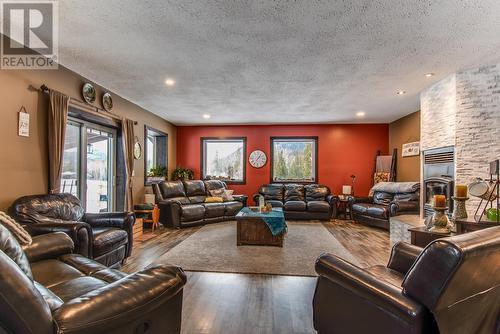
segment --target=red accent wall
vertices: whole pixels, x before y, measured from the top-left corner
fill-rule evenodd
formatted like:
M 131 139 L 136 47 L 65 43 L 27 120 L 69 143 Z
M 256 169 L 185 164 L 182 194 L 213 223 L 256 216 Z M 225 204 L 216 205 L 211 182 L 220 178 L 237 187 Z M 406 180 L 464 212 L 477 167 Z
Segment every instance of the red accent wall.
M 371 187 L 375 156 L 378 149 L 383 155 L 388 153 L 388 124 L 334 124 L 330 125 L 268 125 L 230 126 L 177 126 L 177 165 L 195 170 L 195 179 L 200 179 L 200 137 L 247 137 L 246 176 L 246 185 L 230 185 L 229 187 L 239 194 L 246 194 L 250 197 L 257 191 L 259 186 L 270 182 L 270 137 L 277 136 L 318 136 L 318 183 L 328 185 L 334 194 L 340 194 L 343 184 L 351 184 L 350 174 L 356 175 L 355 191 L 356 195 L 365 196 Z M 264 167 L 259 169 L 251 167 L 248 161 L 248 154 L 257 149 L 264 151 L 268 157 L 268 161 Z

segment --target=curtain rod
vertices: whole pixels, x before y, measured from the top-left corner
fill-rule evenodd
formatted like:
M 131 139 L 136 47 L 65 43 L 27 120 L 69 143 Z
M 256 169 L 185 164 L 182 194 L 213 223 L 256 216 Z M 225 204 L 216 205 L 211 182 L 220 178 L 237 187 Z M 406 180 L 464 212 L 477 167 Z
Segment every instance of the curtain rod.
M 101 108 L 89 104 L 76 98 L 70 97 L 70 104 L 74 107 L 78 108 L 83 109 L 92 113 L 98 114 L 100 116 L 109 118 L 113 119 L 122 120 L 122 117 L 112 114 Z M 34 87 L 33 85 L 29 85 L 28 89 L 44 93 L 49 93 L 51 90 L 47 85 L 43 84 L 38 88 Z M 139 123 L 137 121 L 133 121 L 135 126 Z

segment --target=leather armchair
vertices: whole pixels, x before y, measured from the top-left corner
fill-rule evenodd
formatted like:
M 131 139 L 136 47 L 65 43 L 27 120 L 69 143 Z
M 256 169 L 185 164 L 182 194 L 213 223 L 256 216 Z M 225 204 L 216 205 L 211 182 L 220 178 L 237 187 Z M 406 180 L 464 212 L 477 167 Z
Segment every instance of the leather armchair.
M 186 276 L 180 268 L 166 265 L 157 265 L 129 275 L 114 269 L 108 268 L 94 261 L 72 253 L 74 246 L 72 241 L 65 233 L 59 232 L 35 236 L 31 245 L 22 248 L 7 229 L 0 225 L 0 329 L 10 333 L 117 333 L 180 333 L 183 287 L 186 281 Z
M 135 221 L 135 215 L 130 212 L 100 213 L 86 213 L 77 198 L 70 194 L 52 194 L 50 195 L 34 195 L 22 197 L 16 200 L 9 209 L 10 215 L 26 228 L 31 235 L 37 235 L 60 231 L 66 233 L 74 242 L 77 253 L 110 267 L 118 267 L 131 254 L 133 246 L 133 225 Z
M 456 334 L 475 333 L 498 333 L 500 329 L 500 272 L 498 265 L 500 258 L 500 226 L 466 234 L 435 240 L 424 249 L 404 243 L 399 243 L 394 246 L 387 266 L 378 265 L 362 269 L 351 264 L 333 255 L 325 254 L 319 257 L 316 263 L 316 270 L 319 275 L 313 300 L 314 326 L 319 334 L 338 333 L 450 333 Z

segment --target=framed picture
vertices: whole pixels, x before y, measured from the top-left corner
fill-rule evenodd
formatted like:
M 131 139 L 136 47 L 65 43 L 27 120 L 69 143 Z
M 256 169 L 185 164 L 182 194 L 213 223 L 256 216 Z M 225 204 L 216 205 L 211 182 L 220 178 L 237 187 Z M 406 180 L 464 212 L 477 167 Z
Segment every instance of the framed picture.
M 19 118 L 18 135 L 21 136 L 25 137 L 29 137 L 29 130 L 30 116 L 26 111 L 24 107 L 23 106 L 19 112 Z
M 406 143 L 402 145 L 402 157 L 418 156 L 420 153 L 420 142 L 417 141 L 417 142 Z

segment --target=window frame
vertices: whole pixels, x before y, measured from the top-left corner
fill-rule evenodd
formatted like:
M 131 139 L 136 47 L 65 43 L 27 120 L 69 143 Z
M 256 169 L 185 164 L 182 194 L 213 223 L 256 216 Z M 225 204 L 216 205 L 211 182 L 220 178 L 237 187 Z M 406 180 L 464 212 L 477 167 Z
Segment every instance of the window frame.
M 270 183 L 286 183 L 309 184 L 319 184 L 318 165 L 319 158 L 318 154 L 319 140 L 318 136 L 274 136 L 270 138 Z M 285 140 L 296 141 L 304 140 L 310 141 L 314 141 L 315 145 L 313 153 L 313 165 L 314 181 L 281 180 L 283 181 L 274 180 L 274 145 L 275 141 L 287 141 Z
M 147 125 L 144 125 L 144 137 L 143 150 L 144 170 L 144 185 L 149 186 L 157 182 L 152 181 L 150 177 L 148 177 L 148 164 L 147 160 L 148 150 L 147 146 L 149 134 L 149 132 L 153 132 L 159 135 L 157 136 L 152 136 L 155 138 L 154 143 L 155 152 L 153 152 L 153 159 L 156 167 L 158 164 L 158 159 L 161 157 L 158 157 L 158 138 L 155 137 L 165 137 L 165 159 L 164 163 L 167 170 L 167 174 L 164 178 L 168 179 L 169 154 L 169 138 L 168 134 L 163 131 L 157 129 Z
M 206 163 L 205 159 L 206 157 L 206 142 L 211 141 L 218 141 L 222 142 L 227 141 L 242 141 L 243 145 L 243 159 L 242 163 L 243 171 L 243 180 L 220 180 L 229 185 L 231 184 L 242 185 L 246 185 L 246 179 L 247 149 L 247 137 L 200 137 L 200 180 L 206 180 L 206 169 L 205 171 Z

